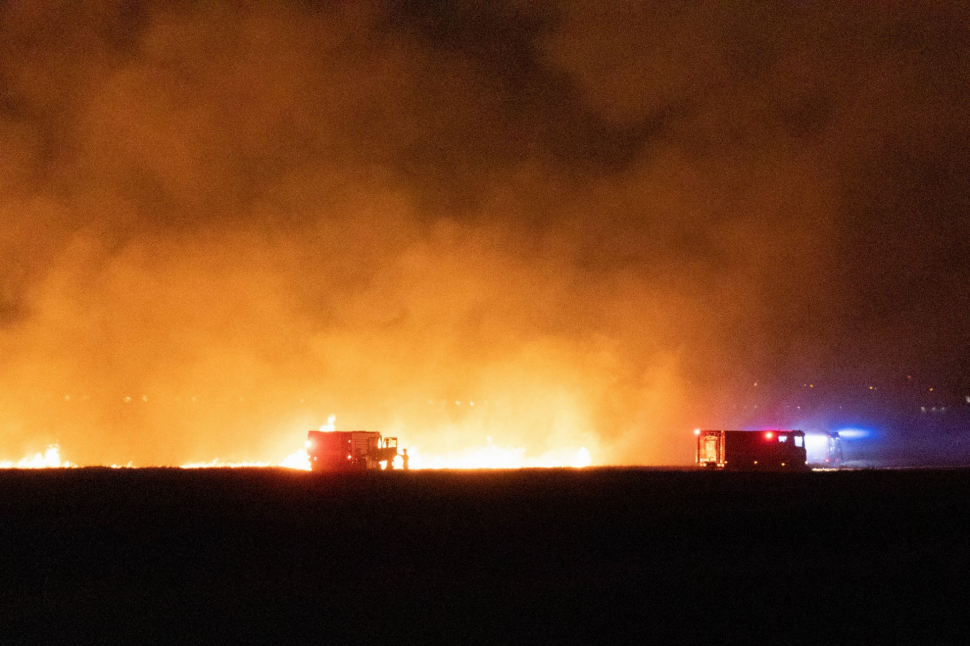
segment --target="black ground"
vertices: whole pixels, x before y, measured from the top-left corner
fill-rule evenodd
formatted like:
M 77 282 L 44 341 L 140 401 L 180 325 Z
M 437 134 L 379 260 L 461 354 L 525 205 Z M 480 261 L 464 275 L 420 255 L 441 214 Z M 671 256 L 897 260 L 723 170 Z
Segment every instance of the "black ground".
M 970 572 L 970 470 L 869 471 L 783 474 L 598 469 L 495 472 L 423 472 L 325 476 L 280 470 L 77 469 L 0 473 L 0 644 L 176 642 L 181 643 L 254 643 L 370 641 L 604 643 L 617 636 L 722 642 L 772 635 L 786 642 L 819 637 L 830 641 L 937 640 L 967 627 Z

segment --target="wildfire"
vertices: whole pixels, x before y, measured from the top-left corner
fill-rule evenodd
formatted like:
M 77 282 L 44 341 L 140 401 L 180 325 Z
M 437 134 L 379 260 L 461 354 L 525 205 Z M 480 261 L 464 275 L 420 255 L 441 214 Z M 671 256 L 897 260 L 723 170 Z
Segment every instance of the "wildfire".
M 547 452 L 536 458 L 527 457 L 525 448 L 494 446 L 488 437 L 488 446 L 479 447 L 442 455 L 423 455 L 416 446 L 408 449 L 410 459 L 409 466 L 413 469 L 506 469 L 529 468 L 586 467 L 591 464 L 591 455 L 585 447 L 574 449 Z
M 75 467 L 78 466 L 66 461 L 62 461 L 59 452 L 59 447 L 56 443 L 48 447 L 44 453 L 37 453 L 32 456 L 25 457 L 16 462 L 8 461 L 0 461 L 0 468 L 5 469 L 30 469 L 63 468 Z
M 501 469 L 569 467 L 578 468 L 590 466 L 592 458 L 586 447 L 551 451 L 536 457 L 527 456 L 526 447 L 496 446 L 488 436 L 487 445 L 441 454 L 425 454 L 414 446 L 407 447 L 410 469 Z M 301 448 L 277 461 L 228 461 L 217 458 L 210 461 L 185 463 L 180 466 L 184 469 L 215 468 L 254 468 L 277 467 L 307 471 L 311 470 L 306 448 Z M 76 467 L 77 465 L 61 459 L 59 446 L 53 443 L 44 452 L 25 457 L 17 461 L 0 461 L 0 469 L 35 469 Z M 320 430 L 325 432 L 335 430 L 335 417 L 331 415 Z M 135 468 L 131 462 L 125 465 L 110 464 L 111 468 Z M 394 460 L 396 469 L 402 466 L 401 456 Z
M 299 470 L 310 470 L 310 466 L 306 451 L 305 449 L 300 449 L 295 452 L 287 456 L 278 462 L 246 461 L 236 462 L 220 460 L 218 458 L 208 462 L 197 462 L 184 464 L 179 467 L 185 469 L 208 468 L 232 468 L 255 467 L 281 467 Z
M 224 461 L 217 458 L 207 462 L 196 462 L 180 465 L 180 468 L 186 469 L 209 468 L 230 468 L 253 467 L 267 467 L 272 466 L 270 462 L 250 461 L 234 462 Z
M 311 467 L 309 461 L 306 450 L 304 449 L 299 449 L 299 450 L 288 456 L 281 461 L 277 466 L 288 468 L 309 471 Z
M 277 462 L 247 461 L 238 462 L 224 461 L 217 458 L 208 462 L 197 462 L 180 465 L 182 469 L 205 468 L 229 468 L 252 467 L 280 467 L 307 471 L 311 470 L 309 459 L 305 448 L 301 448 L 285 457 Z M 320 427 L 320 431 L 335 431 L 335 415 L 329 415 L 327 424 Z

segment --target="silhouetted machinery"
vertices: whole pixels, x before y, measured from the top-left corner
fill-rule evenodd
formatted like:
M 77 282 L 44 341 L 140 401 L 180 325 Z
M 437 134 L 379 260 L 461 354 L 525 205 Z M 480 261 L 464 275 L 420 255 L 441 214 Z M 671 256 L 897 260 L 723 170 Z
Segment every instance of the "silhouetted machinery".
M 756 470 L 808 470 L 804 431 L 796 430 L 744 431 L 740 430 L 696 430 L 697 442 L 696 464 L 709 469 Z
M 393 460 L 398 454 L 397 437 L 382 438 L 379 432 L 359 431 L 318 431 L 312 430 L 307 433 L 306 449 L 312 471 L 360 471 L 385 468 L 394 469 Z
M 842 445 L 842 440 L 838 432 L 829 432 L 826 436 L 826 451 L 823 464 L 818 465 L 830 468 L 839 468 L 842 464 L 844 457 Z

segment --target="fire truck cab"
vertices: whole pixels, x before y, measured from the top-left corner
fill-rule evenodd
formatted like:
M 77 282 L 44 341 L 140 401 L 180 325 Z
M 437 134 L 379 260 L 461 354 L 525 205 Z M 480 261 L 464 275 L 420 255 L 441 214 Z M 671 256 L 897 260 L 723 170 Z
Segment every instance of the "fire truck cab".
M 307 435 L 306 448 L 311 470 L 321 472 L 378 470 L 383 468 L 394 469 L 393 460 L 398 454 L 396 437 L 383 438 L 379 432 L 359 431 L 322 431 L 310 430 Z
M 730 430 L 698 430 L 694 431 L 697 439 L 696 462 L 698 466 L 710 469 L 753 470 L 808 470 L 805 444 L 805 434 L 799 430 L 778 430 L 756 431 Z

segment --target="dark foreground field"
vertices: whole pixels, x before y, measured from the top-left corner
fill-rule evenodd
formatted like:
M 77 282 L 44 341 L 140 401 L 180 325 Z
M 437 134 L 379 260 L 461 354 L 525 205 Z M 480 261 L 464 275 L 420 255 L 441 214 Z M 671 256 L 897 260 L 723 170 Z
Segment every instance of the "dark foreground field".
M 77 469 L 0 474 L 0 644 L 173 642 L 208 643 L 392 641 L 607 643 L 612 636 L 721 642 L 774 634 L 792 642 L 815 636 L 837 641 L 899 639 L 914 642 L 967 632 L 968 603 L 970 475 L 968 471 L 870 471 L 791 474 L 739 474 L 611 469 L 460 473 L 420 472 L 327 477 L 280 470 Z

